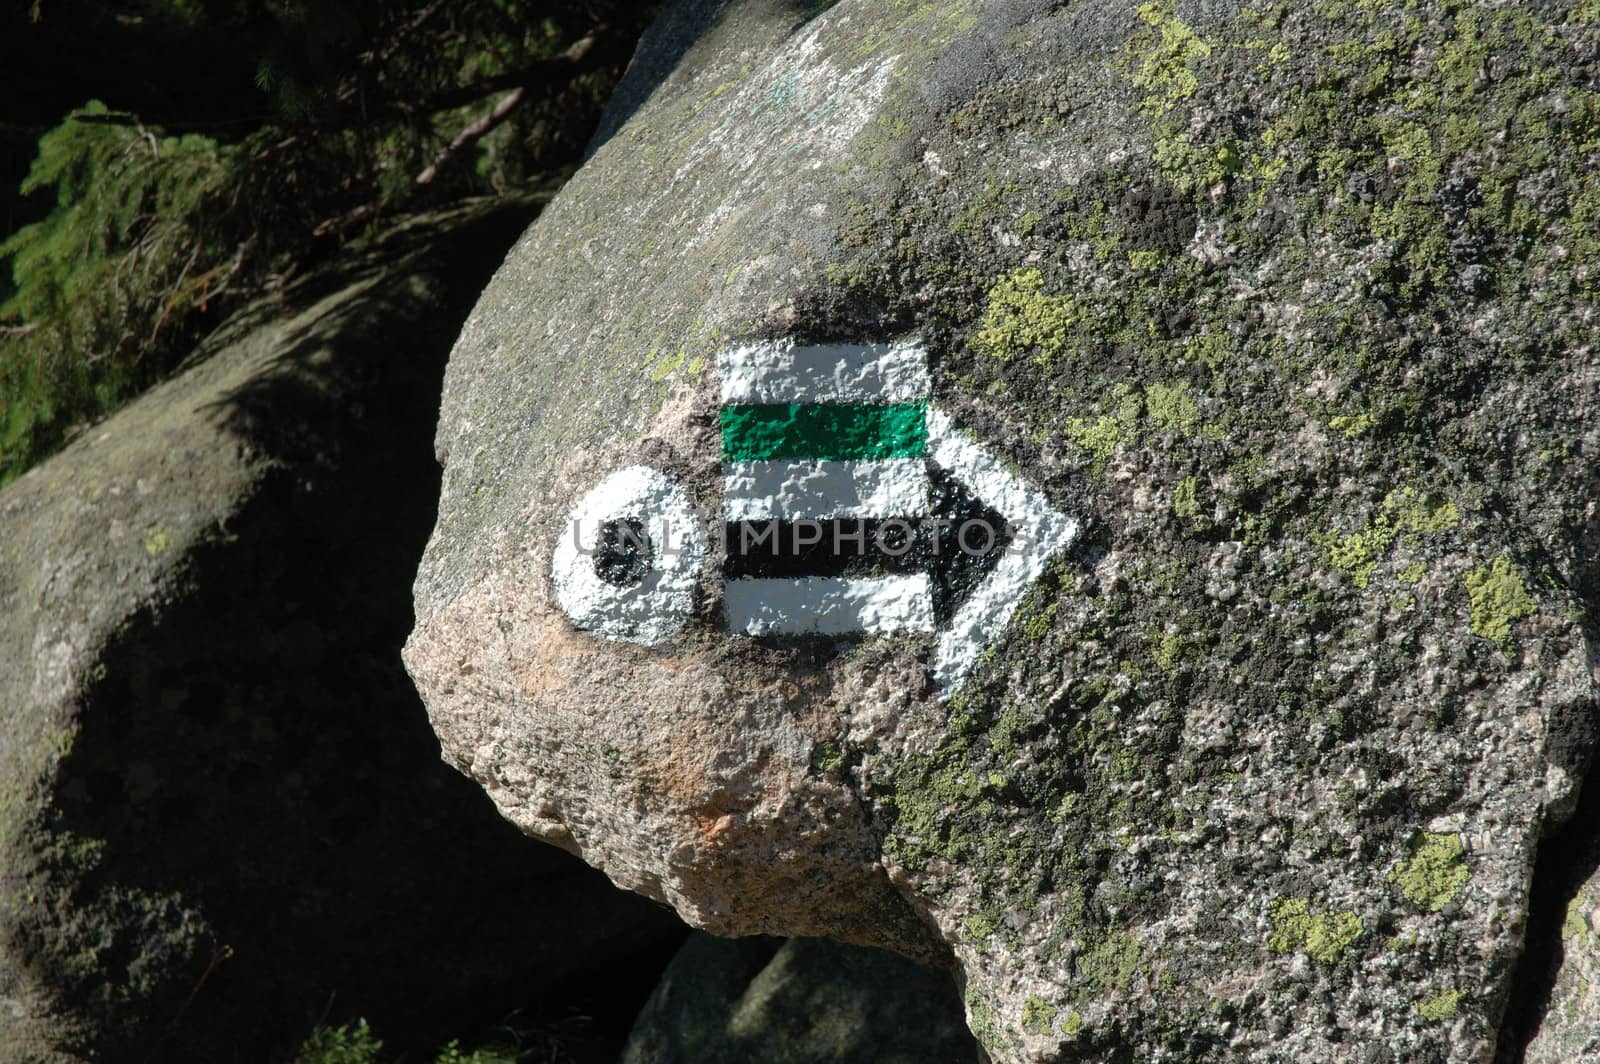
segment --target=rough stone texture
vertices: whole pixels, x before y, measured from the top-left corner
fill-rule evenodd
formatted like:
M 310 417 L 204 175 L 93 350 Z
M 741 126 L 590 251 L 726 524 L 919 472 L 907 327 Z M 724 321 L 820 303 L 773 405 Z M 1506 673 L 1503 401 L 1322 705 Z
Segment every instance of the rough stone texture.
M 1566 824 L 1542 843 L 1531 895 L 1526 947 L 1516 973 L 1496 1064 L 1592 1064 L 1600 1060 L 1600 924 L 1600 780 L 1592 767 L 1575 812 Z
M 1523 1058 L 1529 1064 L 1576 1064 L 1600 1061 L 1600 871 L 1582 885 L 1567 905 L 1561 930 L 1563 958 L 1538 1032 Z
M 1493 6 L 1324 0 L 1300 7 L 883 0 L 818 5 L 752 1 L 676 4 L 630 76 L 629 113 L 516 248 L 485 292 L 450 358 L 437 449 L 445 468 L 440 518 L 416 581 L 417 625 L 405 653 L 449 760 L 484 786 L 507 817 L 719 934 L 826 935 L 954 961 L 965 978 L 968 1023 L 997 1060 L 1487 1060 L 1520 948 L 1537 842 L 1570 808 L 1591 749 L 1597 688 L 1593 614 L 1600 591 L 1600 363 L 1593 344 L 1600 208 L 1600 9 L 1592 2 Z M 927 681 L 928 640 L 755 641 L 722 634 L 715 566 L 701 580 L 695 621 L 660 647 L 621 645 L 573 629 L 551 597 L 550 553 L 576 500 L 613 469 L 647 464 L 683 484 L 711 534 L 719 520 L 716 353 L 752 338 L 886 341 L 913 335 L 927 342 L 937 403 L 1088 525 L 948 701 Z
M 411 616 L 406 590 L 433 514 L 437 475 L 427 446 L 446 350 L 474 295 L 533 211 L 526 203 L 427 218 L 227 328 L 200 365 L 142 398 L 0 493 L 0 1059 L 9 1061 L 256 1061 L 288 1058 L 315 1025 L 365 1015 L 395 1050 L 498 1020 L 552 982 L 672 930 L 655 906 L 612 890 L 600 876 L 550 849 L 526 843 L 472 786 L 445 767 L 397 654 Z
M 963 1023 L 960 999 L 948 977 L 887 952 L 818 939 L 796 939 L 783 943 L 763 938 L 731 940 L 696 933 L 680 949 L 639 1018 L 621 1058 L 622 1064 L 830 1064 L 976 1064 L 978 1051 Z

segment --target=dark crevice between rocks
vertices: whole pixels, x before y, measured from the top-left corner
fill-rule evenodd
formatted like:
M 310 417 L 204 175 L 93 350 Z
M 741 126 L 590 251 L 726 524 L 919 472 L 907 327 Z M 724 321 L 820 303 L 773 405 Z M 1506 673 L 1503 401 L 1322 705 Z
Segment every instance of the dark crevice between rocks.
M 366 1018 L 391 1053 L 425 1054 L 447 1038 L 471 1036 L 516 1014 L 537 1025 L 580 1010 L 618 1029 L 588 1033 L 599 1060 L 614 1052 L 684 930 L 667 911 L 619 890 L 572 857 L 520 835 L 476 786 L 447 767 L 398 652 L 412 624 L 411 581 L 435 516 L 440 477 L 431 448 L 444 364 L 459 323 L 529 215 L 499 210 L 459 223 L 369 290 L 346 300 L 290 342 L 278 366 L 208 415 L 221 418 L 276 465 L 243 510 L 189 559 L 180 592 L 126 624 L 104 654 L 70 753 L 62 762 L 47 843 L 57 911 L 22 930 L 32 968 L 63 993 L 64 1008 L 93 1020 L 94 1032 L 77 1050 L 111 1061 L 286 1061 L 316 1025 Z
M 1568 906 L 1584 883 L 1600 869 L 1600 758 L 1594 751 L 1600 735 L 1600 703 L 1591 703 L 1586 710 L 1569 716 L 1566 727 L 1553 734 L 1547 744 L 1553 763 L 1583 778 L 1573 809 L 1540 844 L 1531 881 L 1523 952 L 1515 967 L 1499 1032 L 1495 1064 L 1521 1064 L 1548 1011 L 1565 956 L 1562 932 Z M 1544 565 L 1570 583 L 1575 599 L 1586 611 L 1585 631 L 1591 676 L 1600 676 L 1600 522 L 1592 521 L 1571 531 L 1576 565 L 1563 564 L 1561 559 L 1543 558 Z M 1600 472 L 1589 470 L 1584 474 L 1590 498 L 1600 493 Z
M 1521 1064 L 1545 1017 L 1564 957 L 1562 930 L 1568 905 L 1582 885 L 1600 869 L 1600 758 L 1591 759 L 1574 811 L 1564 823 L 1541 842 L 1531 882 L 1523 952 L 1514 969 L 1509 998 L 1500 1029 L 1495 1064 Z

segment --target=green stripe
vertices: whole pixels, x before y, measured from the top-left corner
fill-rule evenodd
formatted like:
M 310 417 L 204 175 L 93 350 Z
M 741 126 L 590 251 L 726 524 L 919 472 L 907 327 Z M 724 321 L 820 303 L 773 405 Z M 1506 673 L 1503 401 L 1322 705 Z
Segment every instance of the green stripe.
M 795 404 L 739 404 L 721 408 L 722 449 L 724 461 L 752 461 L 782 459 L 840 460 L 918 457 L 926 451 L 925 403 L 871 404 Z

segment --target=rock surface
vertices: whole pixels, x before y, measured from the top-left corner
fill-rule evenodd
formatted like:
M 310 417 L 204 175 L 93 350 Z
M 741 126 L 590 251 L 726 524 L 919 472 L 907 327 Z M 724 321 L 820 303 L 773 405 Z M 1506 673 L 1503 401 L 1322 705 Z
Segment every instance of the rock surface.
M 679 951 L 641 1014 L 621 1058 L 621 1064 L 831 1064 L 975 1064 L 978 1052 L 962 1021 L 961 1001 L 948 977 L 887 952 L 819 939 L 796 939 L 783 943 L 763 938 L 731 940 L 696 933 Z
M 1593 1064 L 1600 1061 L 1600 784 L 1592 771 L 1571 819 L 1542 845 L 1534 882 L 1526 950 L 1517 972 L 1498 1060 L 1502 1064 Z
M 1586 1064 L 1600 1060 L 1600 871 L 1583 883 L 1567 905 L 1561 929 L 1563 958 L 1537 1034 L 1523 1058 L 1526 1064 Z
M 446 768 L 397 655 L 410 618 L 407 587 L 431 519 L 438 476 L 427 447 L 445 352 L 474 295 L 533 210 L 529 203 L 428 218 L 228 328 L 201 364 L 136 402 L 0 493 L 0 928 L 0 1057 L 7 1061 L 285 1060 L 317 1024 L 365 1015 L 395 1048 L 460 1032 L 456 1024 L 495 1022 L 555 980 L 672 931 L 655 906 L 611 889 L 595 872 L 517 835 L 471 785 Z
M 1600 209 L 1600 11 L 1592 2 L 1470 7 L 1423 1 L 1270 6 L 744 0 L 673 5 L 643 47 L 609 137 L 513 251 L 480 300 L 451 356 L 436 449 L 445 466 L 439 521 L 421 566 L 407 660 L 449 761 L 483 786 L 506 816 L 717 934 L 829 935 L 959 966 L 970 1027 L 997 1060 L 1484 1060 L 1492 1055 L 1522 937 L 1537 843 L 1571 808 L 1593 744 L 1600 581 L 1600 362 L 1593 340 Z M 989 648 L 951 691 L 934 681 L 940 633 L 752 639 L 727 629 L 738 612 L 722 556 L 729 352 L 761 342 L 921 344 L 934 406 L 1079 528 L 1004 622 L 983 626 Z M 586 501 L 615 517 L 578 600 L 557 548 Z M 660 513 L 687 508 L 694 552 L 653 554 Z M 777 437 L 820 435 L 791 417 Z

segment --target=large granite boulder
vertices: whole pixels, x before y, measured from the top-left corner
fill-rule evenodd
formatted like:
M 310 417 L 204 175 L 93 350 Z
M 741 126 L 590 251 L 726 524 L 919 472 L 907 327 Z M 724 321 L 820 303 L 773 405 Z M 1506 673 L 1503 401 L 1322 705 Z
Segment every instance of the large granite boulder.
M 315 1026 L 364 1015 L 396 1051 L 498 1021 L 554 984 L 673 931 L 654 905 L 616 891 L 579 862 L 522 838 L 468 782 L 446 768 L 397 654 L 410 620 L 408 585 L 433 515 L 437 475 L 428 447 L 445 353 L 472 299 L 533 210 L 525 202 L 426 218 L 229 327 L 195 367 L 101 424 L 0 494 L 0 1060 L 11 1061 L 284 1061 Z
M 886 951 L 818 939 L 724 939 L 696 932 L 680 949 L 640 1014 L 620 1058 L 620 1064 L 928 1064 L 977 1064 L 978 1051 L 963 1022 L 959 995 L 944 975 Z
M 449 761 L 482 785 L 507 817 L 715 933 L 835 936 L 959 968 L 970 1027 L 996 1060 L 1482 1060 L 1491 1055 L 1521 946 L 1537 843 L 1570 810 L 1593 743 L 1600 566 L 1600 361 L 1593 341 L 1600 248 L 1600 11 L 1592 2 L 1482 6 L 1318 0 L 1309 4 L 683 1 L 647 37 L 602 144 L 507 258 L 466 325 L 448 366 L 437 448 L 445 467 L 439 518 L 418 576 L 408 662 Z

